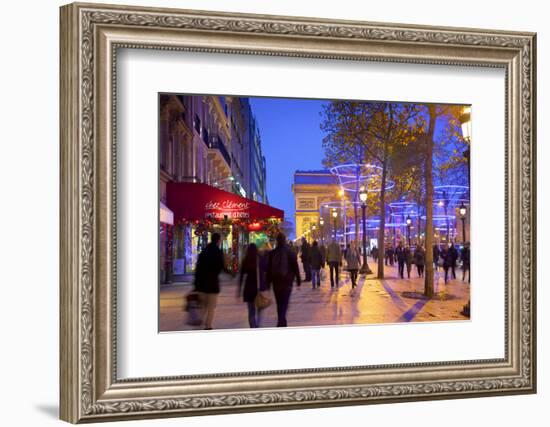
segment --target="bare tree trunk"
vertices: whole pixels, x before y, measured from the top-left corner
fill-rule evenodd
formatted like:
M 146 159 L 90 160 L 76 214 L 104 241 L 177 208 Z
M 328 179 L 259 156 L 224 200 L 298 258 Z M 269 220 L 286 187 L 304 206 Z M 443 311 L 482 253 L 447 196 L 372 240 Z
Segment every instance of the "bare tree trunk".
M 433 164 L 433 140 L 436 117 L 435 105 L 429 105 L 429 125 L 426 137 L 425 179 L 426 191 L 426 204 L 425 208 L 426 214 L 426 265 L 425 278 L 424 295 L 430 298 L 433 297 L 434 291 L 433 239 L 433 195 L 434 191 L 433 184 L 432 168 Z
M 358 242 L 359 240 L 359 226 L 358 220 L 359 222 L 358 205 L 359 184 L 360 172 L 360 166 L 356 166 L 356 181 L 355 186 L 354 201 L 353 199 L 354 205 L 354 210 L 355 232 L 355 241 Z M 362 160 L 362 155 L 360 157 Z
M 378 272 L 377 276 L 379 280 L 384 278 L 384 270 L 385 248 L 385 193 L 386 185 L 387 163 L 385 158 L 382 167 L 382 176 L 380 194 L 380 219 L 378 235 Z

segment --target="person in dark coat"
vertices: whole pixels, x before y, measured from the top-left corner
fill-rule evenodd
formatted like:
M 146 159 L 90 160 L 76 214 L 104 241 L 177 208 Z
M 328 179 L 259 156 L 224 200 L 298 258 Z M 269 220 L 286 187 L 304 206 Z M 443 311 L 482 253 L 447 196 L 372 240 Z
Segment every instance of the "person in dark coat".
M 397 260 L 398 264 L 398 272 L 399 278 L 404 278 L 404 268 L 406 260 L 405 253 L 405 251 L 403 247 L 401 242 L 399 242 L 399 243 L 395 250 L 395 256 Z
M 314 241 L 311 248 L 310 259 L 310 264 L 312 272 L 312 289 L 315 289 L 316 287 L 320 287 L 320 271 L 324 266 L 325 261 L 322 253 L 318 245 L 318 241 Z
M 470 283 L 470 249 L 469 244 L 470 243 L 466 242 L 463 247 L 461 253 L 462 266 L 463 270 L 463 274 L 462 281 L 465 281 L 465 277 L 467 271 L 468 273 L 468 283 Z
M 378 248 L 375 246 L 374 245 L 371 251 L 371 255 L 374 261 L 376 262 L 378 259 Z
M 393 248 L 390 244 L 387 248 L 386 246 L 385 255 L 385 265 L 389 265 L 393 266 L 394 262 L 394 259 L 395 253 Z
M 296 277 L 298 287 L 301 283 L 301 280 L 296 256 L 288 247 L 286 243 L 286 237 L 283 233 L 279 233 L 276 239 L 277 243 L 277 247 L 269 253 L 267 273 L 267 286 L 272 285 L 277 307 L 277 314 L 278 316 L 277 327 L 287 327 L 287 322 L 286 315 L 288 308 L 293 282 Z
M 437 271 L 438 271 L 439 265 L 439 257 L 442 256 L 442 252 L 438 245 L 436 244 L 437 245 L 433 245 L 433 256 L 434 270 Z
M 252 329 L 260 326 L 261 310 L 256 307 L 256 298 L 259 292 L 267 289 L 266 283 L 267 259 L 267 254 L 259 252 L 256 245 L 253 243 L 248 246 L 246 254 L 241 267 L 240 273 L 238 295 L 243 295 L 243 301 L 247 303 L 249 325 Z M 245 282 L 243 290 L 243 278 Z
M 212 329 L 213 321 L 217 303 L 218 296 L 220 291 L 219 279 L 219 275 L 224 268 L 223 254 L 220 248 L 221 237 L 219 233 L 212 233 L 211 241 L 199 255 L 197 262 L 195 276 L 195 289 L 198 293 L 203 307 L 205 319 L 205 329 Z
M 418 278 L 423 277 L 424 273 L 425 259 L 425 253 L 424 249 L 421 245 L 417 245 L 414 252 L 414 262 L 417 268 L 418 276 Z
M 443 260 L 443 266 L 445 274 L 445 283 L 447 283 L 449 279 L 449 270 L 451 267 L 453 271 L 454 269 L 454 264 L 456 260 L 450 245 L 447 249 L 442 249 L 441 256 Z
M 311 275 L 311 262 L 310 255 L 311 247 L 305 238 L 302 238 L 301 251 L 300 257 L 302 262 L 305 275 L 304 283 L 312 280 Z
M 459 257 L 458 251 L 454 245 L 454 243 L 451 243 L 449 250 L 451 254 L 451 264 L 450 266 L 452 274 L 452 278 L 456 280 L 456 275 L 455 270 L 456 264 Z
M 409 279 L 412 266 L 413 260 L 413 255 L 411 249 L 409 245 L 407 245 L 404 249 L 405 260 L 407 271 L 407 275 Z

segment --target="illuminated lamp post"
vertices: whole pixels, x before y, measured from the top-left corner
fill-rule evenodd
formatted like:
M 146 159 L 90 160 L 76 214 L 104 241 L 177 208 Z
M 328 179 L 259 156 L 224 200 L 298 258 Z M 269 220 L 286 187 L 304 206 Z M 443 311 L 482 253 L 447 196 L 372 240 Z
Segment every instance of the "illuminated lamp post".
M 361 202 L 362 214 L 362 236 L 363 258 L 363 264 L 360 271 L 361 274 L 372 274 L 372 272 L 368 265 L 367 260 L 367 241 L 366 218 L 366 212 L 368 193 L 364 185 L 360 190 L 359 197 Z
M 412 220 L 409 214 L 406 219 L 407 231 L 408 245 L 411 246 L 410 230 L 411 228 Z
M 313 224 L 312 227 L 312 240 L 316 240 L 316 228 L 317 228 L 315 224 Z
M 466 235 L 465 222 L 467 210 L 466 205 L 465 207 L 464 202 L 463 201 L 459 208 L 460 217 L 462 222 L 462 234 L 463 240 L 462 238 L 463 244 L 466 242 Z

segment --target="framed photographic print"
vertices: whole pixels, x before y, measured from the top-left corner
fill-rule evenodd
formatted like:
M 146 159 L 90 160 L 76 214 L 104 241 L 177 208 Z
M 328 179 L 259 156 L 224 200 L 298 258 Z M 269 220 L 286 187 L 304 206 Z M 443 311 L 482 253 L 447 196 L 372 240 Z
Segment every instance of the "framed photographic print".
M 528 33 L 86 4 L 70 4 L 61 9 L 61 418 L 72 423 L 84 422 L 527 393 L 536 391 L 535 116 L 535 34 Z

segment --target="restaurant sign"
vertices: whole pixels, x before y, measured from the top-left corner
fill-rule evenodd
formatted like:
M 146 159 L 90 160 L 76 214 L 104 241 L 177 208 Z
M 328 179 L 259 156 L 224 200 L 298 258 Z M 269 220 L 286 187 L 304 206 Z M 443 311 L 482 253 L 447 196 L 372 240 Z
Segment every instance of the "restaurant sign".
M 205 217 L 212 219 L 246 219 L 250 218 L 249 208 L 251 203 L 243 201 L 238 202 L 226 199 L 226 200 L 217 201 L 211 200 L 205 204 Z

